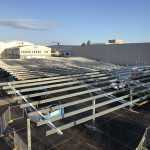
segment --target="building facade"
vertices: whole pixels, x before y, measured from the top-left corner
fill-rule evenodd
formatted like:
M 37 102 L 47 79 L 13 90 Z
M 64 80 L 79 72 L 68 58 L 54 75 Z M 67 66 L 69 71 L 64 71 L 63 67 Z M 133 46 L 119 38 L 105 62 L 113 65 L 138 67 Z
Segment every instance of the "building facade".
M 22 41 L 13 41 L 11 42 L 5 43 L 1 42 L 0 45 L 0 57 L 3 58 L 21 59 L 25 59 L 40 58 L 50 58 L 51 56 L 51 48 L 44 46 L 39 45 L 35 45 L 31 43 Z
M 5 52 L 4 50 L 2 57 L 3 55 L 3 58 L 21 59 L 25 59 L 40 58 L 45 58 L 47 59 L 51 57 L 51 49 L 47 47 L 43 46 L 35 45 L 27 45 L 29 46 L 24 46 L 9 48 L 5 49 Z

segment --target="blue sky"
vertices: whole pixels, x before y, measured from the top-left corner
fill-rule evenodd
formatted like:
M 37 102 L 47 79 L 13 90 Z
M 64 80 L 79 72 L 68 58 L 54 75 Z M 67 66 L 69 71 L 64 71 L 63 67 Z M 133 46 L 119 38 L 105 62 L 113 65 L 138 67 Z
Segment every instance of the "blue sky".
M 38 44 L 42 44 L 46 45 L 55 44 L 58 40 L 62 44 L 80 44 L 89 40 L 93 43 L 100 43 L 107 42 L 108 39 L 122 39 L 126 42 L 150 42 L 150 0 L 0 0 L 0 41 L 15 40 L 23 40 L 31 42 Z

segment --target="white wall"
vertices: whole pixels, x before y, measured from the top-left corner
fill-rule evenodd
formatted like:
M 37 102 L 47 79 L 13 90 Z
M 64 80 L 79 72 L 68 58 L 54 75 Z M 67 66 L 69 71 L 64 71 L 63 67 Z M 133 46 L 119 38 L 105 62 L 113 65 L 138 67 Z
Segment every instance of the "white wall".
M 150 43 L 130 43 L 128 44 L 108 44 L 88 46 L 79 46 L 73 47 L 73 56 L 79 56 L 87 58 L 99 60 L 108 62 L 120 65 L 150 65 Z

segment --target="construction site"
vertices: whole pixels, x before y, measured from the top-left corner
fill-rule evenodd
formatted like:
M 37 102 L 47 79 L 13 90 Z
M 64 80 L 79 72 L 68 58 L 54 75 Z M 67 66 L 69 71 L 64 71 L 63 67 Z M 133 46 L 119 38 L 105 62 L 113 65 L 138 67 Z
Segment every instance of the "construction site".
M 61 58 L 54 58 L 56 57 L 48 59 L 1 59 L 0 62 L 0 132 L 0 150 L 71 150 L 129 150 L 146 150 L 150 149 L 150 92 L 150 66 L 146 65 L 142 66 L 123 66 L 105 62 L 92 60 L 79 57 Z

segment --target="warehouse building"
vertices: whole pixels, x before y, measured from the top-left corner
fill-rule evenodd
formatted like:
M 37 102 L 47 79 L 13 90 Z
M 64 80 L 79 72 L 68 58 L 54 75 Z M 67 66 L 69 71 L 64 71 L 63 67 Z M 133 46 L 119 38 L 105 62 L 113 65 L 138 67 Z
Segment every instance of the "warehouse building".
M 150 43 L 126 43 L 124 44 L 102 44 L 98 45 L 82 46 L 74 46 L 72 50 L 72 56 L 78 56 L 92 59 L 97 60 L 113 63 L 118 65 L 122 65 L 126 66 L 131 65 L 150 65 Z
M 51 48 L 49 48 L 44 46 L 38 45 L 34 45 L 34 44 L 22 41 L 13 41 L 15 42 L 3 43 L 0 45 L 1 48 L 0 49 L 1 58 L 5 58 L 20 59 L 24 59 L 41 58 L 50 58 L 51 56 Z

